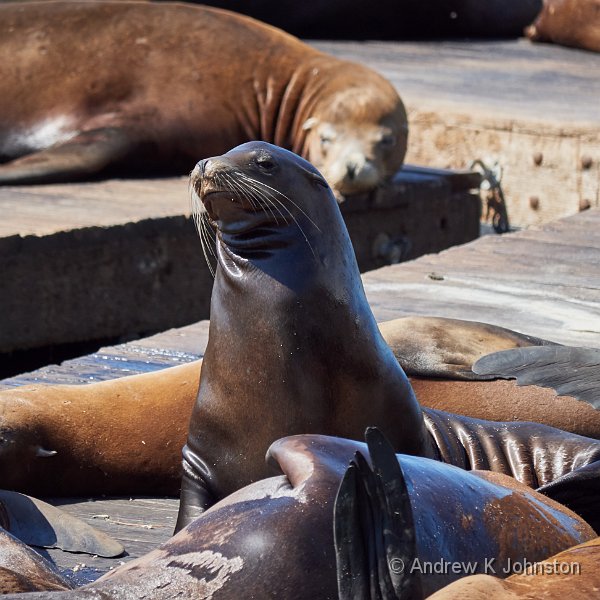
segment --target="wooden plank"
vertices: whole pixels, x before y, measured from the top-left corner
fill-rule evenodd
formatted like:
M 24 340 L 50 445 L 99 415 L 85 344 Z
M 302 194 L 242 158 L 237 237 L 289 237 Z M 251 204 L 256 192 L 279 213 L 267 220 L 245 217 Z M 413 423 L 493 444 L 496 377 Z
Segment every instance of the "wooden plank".
M 592 210 L 539 228 L 500 236 L 487 236 L 470 243 L 405 263 L 386 267 L 362 275 L 363 284 L 376 318 L 381 321 L 408 315 L 432 315 L 488 322 L 567 344 L 600 347 L 600 236 L 596 234 L 600 216 L 600 210 Z M 94 354 L 0 381 L 0 388 L 40 382 L 78 383 L 95 381 L 158 369 L 202 357 L 208 338 L 208 321 L 196 323 L 125 344 L 101 349 Z
M 121 542 L 126 551 L 125 555 L 112 559 L 89 555 L 64 552 L 58 549 L 38 550 L 42 555 L 54 562 L 64 575 L 76 585 L 83 585 L 98 578 L 103 574 L 133 559 L 149 552 L 171 537 L 174 529 L 178 510 L 178 500 L 173 498 L 118 498 L 85 500 L 73 498 L 53 498 L 45 500 L 79 518 Z
M 448 108 L 452 107 L 466 113 L 472 109 L 530 124 L 543 122 L 552 123 L 555 129 L 596 125 L 600 119 L 600 58 L 597 54 L 552 45 L 535 45 L 524 39 L 516 40 L 459 40 L 428 42 L 390 42 L 310 41 L 314 46 L 339 57 L 365 63 L 382 73 L 394 83 L 410 107 L 438 107 L 442 103 Z M 537 134 L 538 129 L 528 129 Z
M 0 227 L 0 271 L 3 275 L 3 293 L 0 297 L 0 354 L 138 336 L 207 318 L 213 278 L 203 259 L 200 242 L 190 217 L 188 182 L 185 178 L 160 180 L 115 180 L 84 184 L 0 188 L 0 214 L 9 216 Z M 362 271 L 473 240 L 479 233 L 479 198 L 470 189 L 479 178 L 470 173 L 456 173 L 421 168 L 398 172 L 390 186 L 372 193 L 349 198 L 340 205 Z M 389 243 L 377 243 L 383 236 Z M 181 304 L 174 299 L 189 298 Z

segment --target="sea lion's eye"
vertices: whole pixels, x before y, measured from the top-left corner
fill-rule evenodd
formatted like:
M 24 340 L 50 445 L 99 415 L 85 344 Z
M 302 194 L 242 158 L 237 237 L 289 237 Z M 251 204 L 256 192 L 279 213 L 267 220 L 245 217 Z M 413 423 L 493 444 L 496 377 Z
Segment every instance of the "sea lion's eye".
M 266 171 L 272 171 L 276 166 L 275 162 L 267 156 L 259 156 L 256 160 L 257 165 L 262 169 Z
M 382 136 L 380 140 L 380 144 L 385 147 L 390 147 L 395 145 L 396 141 L 396 137 L 392 134 L 386 134 Z

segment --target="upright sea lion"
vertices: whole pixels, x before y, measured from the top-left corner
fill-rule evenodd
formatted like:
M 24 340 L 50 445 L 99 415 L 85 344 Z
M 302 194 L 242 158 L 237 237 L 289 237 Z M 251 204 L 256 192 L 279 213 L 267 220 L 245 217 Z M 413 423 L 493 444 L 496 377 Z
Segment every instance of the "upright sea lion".
M 266 476 L 263 457 L 270 443 L 281 436 L 300 433 L 321 433 L 359 440 L 367 422 L 380 427 L 403 452 L 434 457 L 434 450 L 424 424 L 422 413 L 407 379 L 381 335 L 365 296 L 353 249 L 333 193 L 319 172 L 308 162 L 290 152 L 262 142 L 241 145 L 222 156 L 201 161 L 191 175 L 191 185 L 198 197 L 197 210 L 202 238 L 206 218 L 216 227 L 218 261 L 212 294 L 209 339 L 203 361 L 198 399 L 193 409 L 187 443 L 184 449 L 182 490 L 178 529 L 190 522 L 197 513 L 244 485 Z
M 220 211 L 218 282 L 213 300 L 212 348 L 207 355 L 208 367 L 203 374 L 203 388 L 196 411 L 185 461 L 184 512 L 190 504 L 211 504 L 216 496 L 263 476 L 262 455 L 271 440 L 288 433 L 310 430 L 349 436 L 368 424 L 384 422 L 389 435 L 402 451 L 437 457 L 467 468 L 497 469 L 551 493 L 560 493 L 561 501 L 589 515 L 585 503 L 596 494 L 599 478 L 592 463 L 600 458 L 598 441 L 529 423 L 491 423 L 419 408 L 405 376 L 376 327 L 362 289 L 356 263 L 341 216 L 323 180 L 309 164 L 287 152 L 264 143 L 245 145 L 212 164 L 223 167 L 217 180 L 224 188 L 206 197 L 212 211 Z M 165 472 L 172 485 L 179 471 L 168 445 L 182 436 L 197 386 L 198 363 L 156 373 L 83 387 L 52 386 L 53 401 L 24 415 L 22 405 L 31 405 L 43 397 L 44 389 L 15 390 L 2 394 L 4 419 L 0 432 L 5 440 L 0 455 L 3 474 L 13 487 L 44 485 L 47 493 L 75 493 L 66 483 L 61 489 L 55 474 L 65 469 L 73 488 L 95 494 L 120 489 L 139 493 L 138 485 L 149 492 Z M 500 336 L 488 326 L 480 326 L 491 339 L 499 339 L 497 346 L 521 345 L 533 339 L 513 334 Z M 258 420 L 261 428 L 244 438 L 246 423 Z M 27 467 L 15 472 L 11 457 L 25 457 Z M 478 336 L 483 332 L 473 324 L 459 328 Z M 433 354 L 438 364 L 445 354 L 439 347 Z M 78 467 L 84 467 L 87 478 L 77 477 Z M 201 168 L 193 176 L 199 185 Z M 206 456 L 196 461 L 206 444 Z M 468 358 L 461 349 L 461 365 Z M 202 462 L 213 461 L 209 470 Z
M 82 598 L 113 600 L 120 598 L 151 598 L 156 600 L 178 598 L 234 600 L 240 598 L 276 598 L 282 600 L 333 600 L 338 597 L 333 523 L 336 494 L 349 461 L 358 450 L 368 457 L 365 445 L 359 442 L 316 435 L 302 435 L 279 440 L 270 447 L 266 460 L 283 475 L 258 481 L 225 498 L 178 534 L 148 554 L 112 571 L 93 583 L 72 592 L 31 596 L 40 599 L 71 600 Z M 408 496 L 414 518 L 417 539 L 416 556 L 426 562 L 442 553 L 444 557 L 457 562 L 484 562 L 485 558 L 503 564 L 509 559 L 534 561 L 595 536 L 591 528 L 570 511 L 505 477 L 490 481 L 489 475 L 472 474 L 425 458 L 392 455 L 392 461 L 400 460 L 404 474 L 403 488 L 395 490 Z M 434 591 L 454 580 L 457 574 L 449 572 L 432 578 L 427 589 Z M 371 522 L 365 530 L 366 535 L 383 535 L 382 522 Z M 357 532 L 355 542 L 362 536 Z
M 279 30 L 243 16 L 216 9 L 182 4 L 125 2 L 46 2 L 0 5 L 0 146 L 0 184 L 45 183 L 119 174 L 188 173 L 199 158 L 219 154 L 244 141 L 262 138 L 306 156 L 319 168 L 339 195 L 367 192 L 393 175 L 403 163 L 407 141 L 407 121 L 404 106 L 392 84 L 369 68 L 324 54 Z
M 295 433 L 323 433 L 357 439 L 368 422 L 380 427 L 398 451 L 459 464 L 465 468 L 489 468 L 510 474 L 531 485 L 540 486 L 600 459 L 600 442 L 532 423 L 491 423 L 433 410 L 422 411 L 406 377 L 380 333 L 366 299 L 350 241 L 338 207 L 324 179 L 309 163 L 289 152 L 265 143 L 248 143 L 234 149 L 223 156 L 201 161 L 192 174 L 191 184 L 195 193 L 201 239 L 206 240 L 206 220 L 216 228 L 217 270 L 212 294 L 209 339 L 202 366 L 200 386 L 184 451 L 182 489 L 178 529 L 191 521 L 197 514 L 236 489 L 265 476 L 262 455 L 274 438 Z M 560 451 L 561 461 L 552 458 Z
M 532 25 L 526 28 L 525 33 L 532 41 L 549 42 L 600 52 L 600 0 L 544 0 L 542 9 Z

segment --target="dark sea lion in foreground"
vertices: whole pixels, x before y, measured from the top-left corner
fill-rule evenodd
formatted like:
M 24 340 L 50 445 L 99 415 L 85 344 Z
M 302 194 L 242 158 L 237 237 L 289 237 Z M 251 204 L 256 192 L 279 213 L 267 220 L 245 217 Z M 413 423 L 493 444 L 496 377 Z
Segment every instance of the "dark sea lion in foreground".
M 359 451 L 368 457 L 365 445 L 359 442 L 314 435 L 291 437 L 277 441 L 268 450 L 267 461 L 283 475 L 259 481 L 237 491 L 209 509 L 197 520 L 154 551 L 115 570 L 83 588 L 63 594 L 42 594 L 31 597 L 56 599 L 95 598 L 106 600 L 121 598 L 144 598 L 162 599 L 183 598 L 231 600 L 241 598 L 276 598 L 284 600 L 336 599 L 338 595 L 333 523 L 336 495 L 350 459 Z M 405 480 L 402 492 L 409 497 L 417 536 L 416 555 L 423 561 L 437 559 L 440 554 L 455 561 L 483 561 L 485 557 L 503 564 L 509 560 L 537 560 L 596 536 L 591 528 L 571 512 L 507 477 L 469 473 L 425 458 L 391 455 L 401 462 Z M 428 589 L 433 591 L 454 580 L 458 575 L 449 573 L 431 579 Z M 369 523 L 369 534 L 382 536 L 382 523 Z
M 487 468 L 507 473 L 530 485 L 541 486 L 600 459 L 600 442 L 532 423 L 492 423 L 420 408 L 407 378 L 380 333 L 365 296 L 352 247 L 334 197 L 320 174 L 309 163 L 287 151 L 259 142 L 242 145 L 220 157 L 201 161 L 192 174 L 201 238 L 207 240 L 206 220 L 216 228 L 217 270 L 212 294 L 209 339 L 202 366 L 200 385 L 184 452 L 182 490 L 178 528 L 188 523 L 199 513 L 243 485 L 265 477 L 262 454 L 274 438 L 296 433 L 319 433 L 357 439 L 368 422 L 379 426 L 399 452 L 440 459 L 467 468 Z
M 525 33 L 532 41 L 548 42 L 585 49 L 591 51 L 600 52 L 600 0 L 544 0 L 542 9 L 532 25 L 526 28 Z
M 430 597 L 430 600 L 515 600 L 535 600 L 539 599 L 550 600 L 589 600 L 597 597 L 600 590 L 600 537 L 571 548 L 537 563 L 526 565 L 529 571 L 513 575 L 505 581 L 489 575 L 474 575 L 460 580 L 440 590 Z
M 240 15 L 206 7 L 171 3 L 101 2 L 47 2 L 0 5 L 0 153 L 0 184 L 52 183 L 119 174 L 189 173 L 199 158 L 219 154 L 244 141 L 262 139 L 290 149 L 308 158 L 320 169 L 338 194 L 348 195 L 371 190 L 397 172 L 406 154 L 407 122 L 404 106 L 392 84 L 369 68 L 324 54 L 282 31 Z
M 369 428 L 366 434 L 372 469 L 358 451 L 344 477 L 336 498 L 334 524 L 339 600 L 419 600 L 442 588 L 448 578 L 458 579 L 474 573 L 494 574 L 503 578 L 536 560 L 528 558 L 525 548 L 535 544 L 534 539 L 539 535 L 536 553 L 543 558 L 549 556 L 547 544 L 557 535 L 552 530 L 532 532 L 529 528 L 539 529 L 555 521 L 547 511 L 546 499 L 507 476 L 485 471 L 460 472 L 455 468 L 428 460 L 394 454 L 389 442 L 375 429 Z M 551 501 L 553 509 L 565 509 Z M 462 547 L 465 543 L 470 545 L 468 552 Z M 496 497 L 499 488 L 505 490 Z

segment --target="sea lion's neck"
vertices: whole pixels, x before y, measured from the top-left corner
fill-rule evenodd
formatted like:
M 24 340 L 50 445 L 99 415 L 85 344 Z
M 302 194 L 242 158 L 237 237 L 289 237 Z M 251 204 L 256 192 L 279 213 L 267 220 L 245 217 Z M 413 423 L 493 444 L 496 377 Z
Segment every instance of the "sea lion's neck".
M 298 154 L 303 155 L 307 133 L 304 129 L 305 122 L 312 116 L 318 103 L 322 99 L 324 89 L 331 83 L 331 79 L 339 69 L 341 61 L 316 50 L 311 58 L 305 57 L 306 49 L 303 49 L 301 60 L 295 61 L 283 55 L 276 67 L 278 76 L 276 81 L 269 73 L 260 72 L 261 78 L 254 81 L 254 91 L 258 113 L 256 117 L 257 133 L 254 138 L 269 141 L 279 146 L 287 148 Z
M 352 245 L 346 229 L 337 214 L 326 219 L 322 217 L 317 221 L 328 225 L 324 232 L 307 215 L 297 214 L 289 222 L 248 234 L 237 235 L 219 231 L 217 244 L 218 266 L 214 294 L 220 294 L 224 301 L 229 294 L 233 302 L 243 304 L 269 290 L 267 302 L 271 304 L 294 303 L 295 297 L 304 298 L 308 296 L 323 295 L 354 311 L 367 311 L 370 315 Z M 333 213 L 340 213 L 336 204 L 329 209 Z M 329 207 L 322 207 L 323 212 Z

